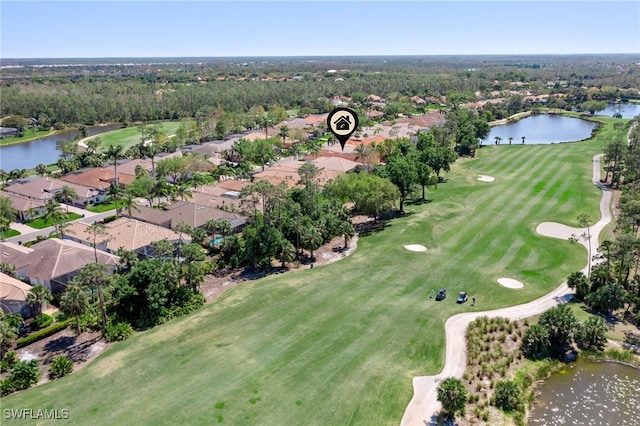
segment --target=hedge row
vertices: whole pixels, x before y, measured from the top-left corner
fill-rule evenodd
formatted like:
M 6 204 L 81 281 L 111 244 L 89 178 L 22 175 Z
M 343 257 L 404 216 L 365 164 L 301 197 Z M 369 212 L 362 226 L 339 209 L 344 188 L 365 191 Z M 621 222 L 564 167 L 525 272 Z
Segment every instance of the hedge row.
M 16 345 L 18 349 L 23 347 L 50 336 L 68 327 L 68 325 L 73 321 L 72 317 L 63 321 L 54 324 L 47 328 L 40 330 L 29 335 L 23 338 L 17 340 Z

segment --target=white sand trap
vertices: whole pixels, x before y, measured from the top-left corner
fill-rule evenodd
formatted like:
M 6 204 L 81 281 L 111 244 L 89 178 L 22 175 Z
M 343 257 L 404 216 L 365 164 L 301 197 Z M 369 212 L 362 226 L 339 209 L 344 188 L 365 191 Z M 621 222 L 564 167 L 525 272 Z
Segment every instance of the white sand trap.
M 416 252 L 423 252 L 427 251 L 427 248 L 424 246 L 417 244 L 410 244 L 408 245 L 404 245 L 404 249 L 405 248 L 408 250 Z
M 495 181 L 495 178 L 491 176 L 485 175 L 479 175 L 478 180 L 478 181 L 487 182 L 491 182 Z
M 505 287 L 513 289 L 519 289 L 524 287 L 523 283 L 517 280 L 508 278 L 501 278 L 497 279 L 498 283 Z

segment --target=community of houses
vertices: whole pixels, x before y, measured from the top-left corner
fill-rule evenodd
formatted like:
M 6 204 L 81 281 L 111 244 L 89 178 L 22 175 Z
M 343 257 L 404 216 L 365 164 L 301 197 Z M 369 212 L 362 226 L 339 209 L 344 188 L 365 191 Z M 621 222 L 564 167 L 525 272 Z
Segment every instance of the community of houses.
M 188 201 L 177 201 L 159 208 L 147 207 L 142 200 L 136 209 L 121 212 L 121 217 L 106 224 L 106 235 L 97 237 L 87 231 L 87 223 L 73 222 L 62 237 L 44 240 L 28 247 L 16 242 L 0 242 L 1 261 L 16 268 L 15 279 L 0 272 L 0 304 L 4 311 L 28 315 L 26 296 L 31 285 L 43 285 L 55 293 L 61 293 L 72 279 L 86 264 L 94 262 L 98 252 L 98 261 L 114 268 L 118 262 L 117 249 L 122 248 L 135 252 L 141 259 L 154 254 L 152 242 L 164 239 L 175 243 L 179 238 L 189 240 L 188 236 L 179 235 L 173 230 L 181 221 L 193 228 L 204 227 L 209 219 L 228 220 L 234 232 L 240 232 L 247 222 L 247 218 L 241 214 L 240 195 L 243 188 L 253 182 L 264 180 L 276 185 L 284 182 L 289 189 L 299 184 L 300 177 L 297 170 L 306 162 L 313 162 L 319 170 L 319 184 L 323 185 L 340 174 L 353 170 L 359 164 L 353 150 L 360 144 L 369 145 L 393 137 L 411 137 L 418 130 L 443 122 L 444 117 L 435 111 L 425 115 L 398 119 L 394 122 L 363 129 L 351 138 L 342 150 L 339 144 L 325 145 L 320 152 L 300 160 L 288 158 L 271 165 L 264 170 L 257 168 L 252 180 L 222 179 L 214 184 L 197 186 Z M 34 176 L 9 182 L 0 194 L 10 199 L 18 213 L 18 221 L 25 222 L 44 214 L 46 204 L 53 202 L 64 185 L 74 189 L 78 196 L 71 203 L 76 207 L 81 208 L 105 201 L 108 188 L 115 179 L 114 166 L 101 167 L 79 170 L 60 177 L 48 177 Z M 178 152 L 156 157 L 155 161 L 185 152 L 195 152 L 205 155 L 215 167 L 225 163 L 226 154 L 240 138 L 253 140 L 279 135 L 279 126 L 286 125 L 290 130 L 298 128 L 309 135 L 314 127 L 324 127 L 326 114 L 291 120 L 267 129 L 229 137 L 224 140 L 183 147 Z M 152 162 L 148 159 L 118 161 L 118 183 L 125 187 L 133 181 L 140 167 L 152 171 Z M 93 249 L 94 237 L 97 250 Z

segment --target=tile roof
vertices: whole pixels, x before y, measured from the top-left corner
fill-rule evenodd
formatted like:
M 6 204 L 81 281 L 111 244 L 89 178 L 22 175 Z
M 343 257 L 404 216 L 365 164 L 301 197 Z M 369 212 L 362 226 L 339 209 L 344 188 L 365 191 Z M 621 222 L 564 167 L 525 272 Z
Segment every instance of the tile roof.
M 179 235 L 173 231 L 163 227 L 133 219 L 122 217 L 112 222 L 106 224 L 107 235 L 98 235 L 96 239 L 96 244 L 104 244 L 106 241 L 106 247 L 109 251 L 114 252 L 121 247 L 131 251 L 135 251 L 141 248 L 149 245 L 155 241 L 166 239 L 170 241 L 179 240 Z M 93 244 L 93 234 L 87 231 L 87 225 L 77 222 L 70 226 L 70 230 L 76 231 L 71 236 L 72 239 L 77 239 L 90 245 Z M 190 240 L 190 238 L 183 236 L 183 239 Z
M 73 241 L 51 238 L 30 246 L 31 251 L 14 255 L 7 263 L 15 265 L 20 274 L 33 279 L 40 279 L 48 281 L 67 275 L 74 275 L 84 266 L 95 261 L 94 249 Z M 111 266 L 117 265 L 118 257 L 114 255 L 98 250 L 98 262 Z M 5 243 L 0 243 L 3 254 L 7 248 Z
M 27 295 L 31 291 L 31 286 L 19 280 L 0 272 L 0 305 L 2 306 L 2 310 L 6 312 L 16 312 L 16 310 L 10 307 L 13 306 L 26 303 Z
M 62 187 L 66 185 L 74 189 L 81 199 L 88 199 L 98 196 L 100 191 L 96 188 L 65 181 L 59 179 L 48 177 L 40 177 L 26 182 L 9 185 L 5 187 L 5 191 L 33 199 L 44 201 L 48 201 L 53 199 L 56 193 L 60 191 Z
M 96 188 L 105 189 L 109 188 L 111 182 L 115 182 L 115 174 L 113 168 L 108 168 L 98 167 L 79 172 L 72 172 L 60 178 L 62 180 L 68 182 Z M 128 174 L 121 171 L 120 166 L 118 169 L 118 182 L 122 185 L 128 185 L 136 178 L 135 174 Z
M 20 212 L 26 212 L 33 208 L 36 209 L 44 206 L 44 203 L 40 201 L 26 198 L 22 196 L 2 191 L 0 191 L 0 195 L 9 199 L 16 210 Z

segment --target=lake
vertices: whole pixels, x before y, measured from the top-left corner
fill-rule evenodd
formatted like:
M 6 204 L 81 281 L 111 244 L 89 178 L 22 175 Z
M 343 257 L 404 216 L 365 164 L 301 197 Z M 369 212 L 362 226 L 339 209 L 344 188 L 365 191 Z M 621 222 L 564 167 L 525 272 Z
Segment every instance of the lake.
M 640 104 L 632 104 L 629 103 L 625 104 L 608 104 L 605 110 L 595 113 L 598 115 L 602 115 L 612 117 L 615 112 L 620 112 L 623 118 L 633 118 L 640 115 Z
M 31 169 L 41 163 L 46 164 L 56 163 L 60 157 L 60 152 L 56 148 L 56 143 L 63 139 L 72 140 L 81 133 L 77 130 L 69 130 L 52 136 L 24 143 L 0 147 L 0 167 L 6 171 L 17 169 Z M 122 128 L 120 124 L 111 124 L 113 125 L 91 127 L 87 129 L 88 135 L 91 136 Z
M 610 362 L 594 362 L 579 360 L 575 363 L 570 364 L 544 381 L 538 390 L 540 395 L 536 398 L 529 420 L 529 425 L 637 425 L 640 405 L 640 370 L 621 364 Z
M 597 127 L 597 123 L 592 122 L 576 118 L 566 117 L 555 114 L 541 114 L 530 116 L 511 124 L 497 126 L 492 128 L 488 137 L 483 143 L 485 145 L 494 145 L 496 136 L 502 138 L 500 145 L 509 145 L 509 137 L 513 137 L 512 144 L 522 144 L 522 137 L 525 136 L 525 144 L 547 144 L 578 141 L 590 138 L 594 129 Z

